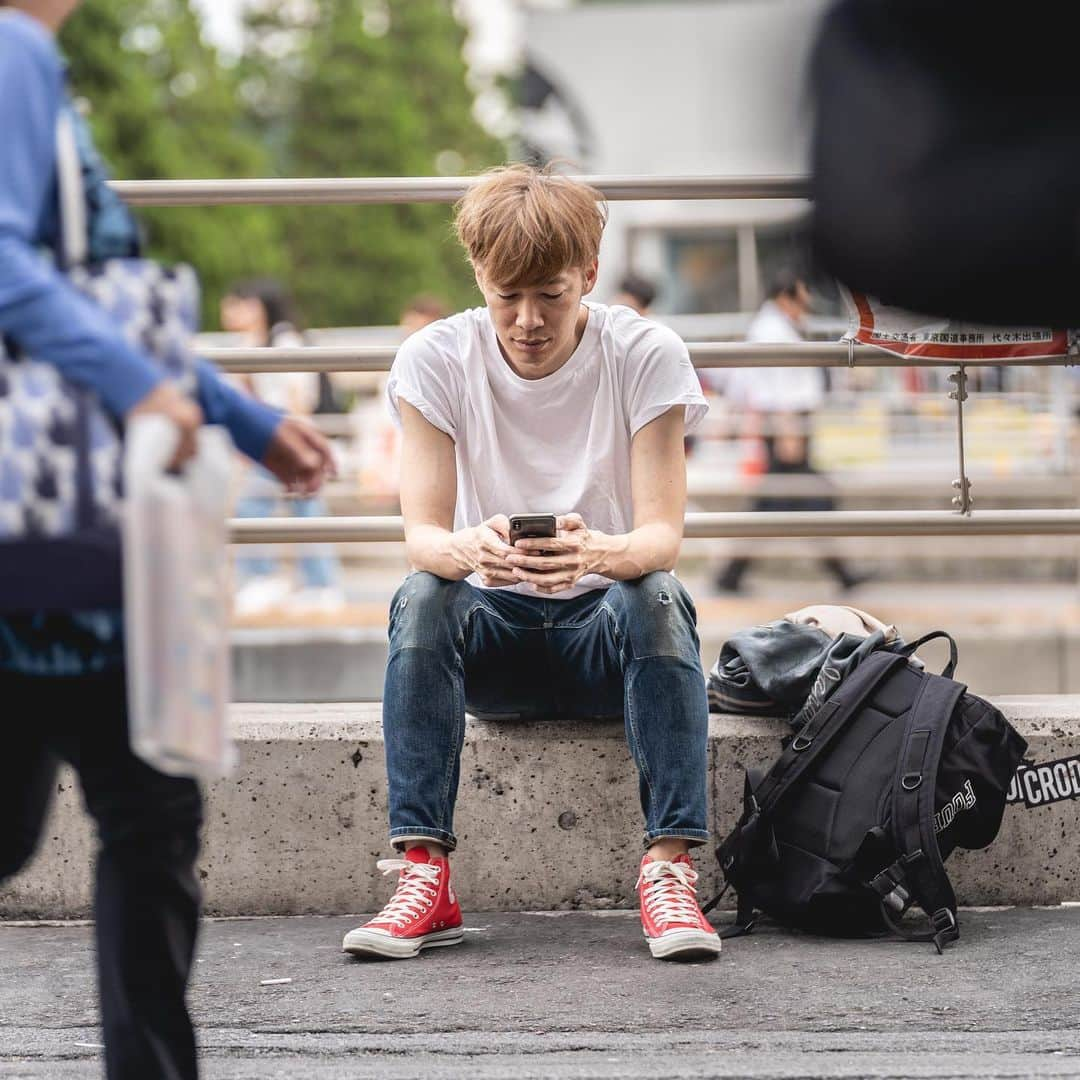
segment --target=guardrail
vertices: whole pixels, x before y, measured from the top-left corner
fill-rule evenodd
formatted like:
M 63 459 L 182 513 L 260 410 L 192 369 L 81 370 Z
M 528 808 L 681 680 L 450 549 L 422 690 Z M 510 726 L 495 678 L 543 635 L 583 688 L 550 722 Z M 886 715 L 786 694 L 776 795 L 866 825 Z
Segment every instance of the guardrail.
M 960 514 L 942 511 L 940 523 L 922 515 L 934 512 L 880 513 L 876 518 L 866 516 L 876 512 L 809 514 L 795 512 L 700 515 L 705 519 L 692 527 L 688 518 L 686 536 L 749 537 L 939 535 L 955 532 L 958 515 L 971 535 L 1080 533 L 1080 519 L 1015 517 L 1035 511 L 997 511 L 993 522 L 986 513 L 972 521 L 972 486 L 966 472 L 962 406 L 967 397 L 965 367 L 947 359 L 903 357 L 872 347 L 845 341 L 771 344 L 735 342 L 690 343 L 687 347 L 694 366 L 700 369 L 751 367 L 862 368 L 939 367 L 956 369 L 951 378 L 958 388 L 949 395 L 956 401 L 958 479 L 952 483 L 959 493 L 952 500 Z M 308 371 L 388 372 L 398 347 L 394 346 L 308 346 L 293 348 L 211 348 L 203 353 L 228 372 Z M 263 521 L 259 539 L 233 521 L 234 543 L 351 541 L 401 539 L 403 534 L 373 536 L 363 519 L 338 519 L 355 525 L 339 528 L 326 518 L 294 523 Z M 1074 356 L 979 361 L 978 366 L 1071 366 Z
M 948 511 L 845 511 L 766 513 L 746 512 L 688 513 L 685 518 L 685 538 L 732 538 L 881 536 L 1018 535 L 1080 535 L 1080 510 L 1018 510 L 1014 511 L 982 511 L 977 515 L 964 515 Z M 232 542 L 240 544 L 330 542 L 399 542 L 404 540 L 403 520 L 397 516 L 384 515 L 363 517 L 285 518 L 256 518 L 234 519 L 230 524 Z
M 811 342 L 776 345 L 714 342 L 689 345 L 692 361 L 698 368 L 757 367 L 888 367 L 929 366 L 954 368 L 958 453 L 959 478 L 954 483 L 958 513 L 914 511 L 897 513 L 867 511 L 816 513 L 689 514 L 686 520 L 686 536 L 746 536 L 943 535 L 962 531 L 975 535 L 1080 533 L 1080 511 L 991 511 L 972 517 L 971 486 L 964 467 L 963 401 L 967 398 L 965 365 L 947 360 L 904 358 L 849 342 L 833 343 Z M 112 186 L 129 203 L 139 206 L 262 204 L 298 205 L 454 202 L 481 179 L 477 177 L 404 177 L 390 178 L 117 181 Z M 684 176 L 577 176 L 610 200 L 695 199 L 805 199 L 810 195 L 808 178 L 774 175 L 739 177 Z M 390 367 L 396 348 L 323 346 L 294 349 L 211 349 L 206 354 L 230 372 L 284 371 L 385 371 Z M 231 522 L 232 536 L 237 543 L 379 540 L 401 540 L 403 535 L 400 519 L 390 517 L 291 520 L 249 519 Z M 1074 357 L 1015 360 L 979 360 L 976 365 L 1066 366 Z
M 695 368 L 710 369 L 749 367 L 869 368 L 933 367 L 956 368 L 956 360 L 903 357 L 869 346 L 840 341 L 772 344 L 737 342 L 688 343 L 687 348 Z M 378 372 L 388 371 L 399 346 L 308 346 L 292 348 L 246 348 L 224 347 L 204 349 L 201 353 L 225 371 L 239 373 L 313 371 Z M 1004 358 L 981 360 L 968 366 L 1070 366 L 1076 363 L 1077 357 L 1043 357 L 1020 360 Z
M 477 177 L 399 177 L 395 178 L 347 178 L 113 181 L 111 186 L 125 200 L 134 206 L 235 205 L 239 204 L 286 205 L 433 203 L 454 203 L 481 179 Z M 578 176 L 572 177 L 591 186 L 611 201 L 630 201 L 660 199 L 696 200 L 709 199 L 806 199 L 809 194 L 809 180 L 804 177 L 768 175 L 723 178 L 708 176 Z

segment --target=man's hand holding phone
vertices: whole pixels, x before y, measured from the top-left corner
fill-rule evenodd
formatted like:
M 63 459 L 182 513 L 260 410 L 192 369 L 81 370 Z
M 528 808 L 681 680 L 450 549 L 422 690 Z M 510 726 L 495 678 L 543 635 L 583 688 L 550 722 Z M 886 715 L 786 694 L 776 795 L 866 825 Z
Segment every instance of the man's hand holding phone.
M 510 522 L 506 515 L 495 515 L 479 525 L 453 533 L 451 539 L 451 552 L 454 559 L 461 568 L 476 573 L 484 586 L 492 587 L 516 584 L 519 580 L 508 560 L 514 549 L 510 545 Z
M 596 536 L 588 529 L 580 515 L 575 513 L 556 517 L 554 534 L 547 536 L 525 535 L 514 541 L 513 553 L 506 557 L 516 581 L 531 582 L 540 593 L 551 594 L 573 587 L 581 577 L 593 570 L 599 561 L 600 553 L 595 542 Z

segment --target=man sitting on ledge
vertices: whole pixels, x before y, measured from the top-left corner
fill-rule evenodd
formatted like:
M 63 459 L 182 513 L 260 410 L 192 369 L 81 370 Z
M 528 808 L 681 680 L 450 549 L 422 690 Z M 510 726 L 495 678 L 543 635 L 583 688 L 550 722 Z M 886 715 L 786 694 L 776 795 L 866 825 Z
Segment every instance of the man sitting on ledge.
M 391 842 L 405 857 L 378 863 L 383 872 L 400 871 L 395 896 L 374 919 L 345 936 L 343 948 L 352 954 L 398 958 L 463 940 L 462 916 L 451 884 L 448 855 L 456 846 L 453 818 L 467 710 L 478 715 L 622 717 L 640 779 L 645 851 L 638 877 L 642 925 L 654 957 L 714 956 L 721 942 L 699 909 L 689 848 L 706 842 L 707 703 L 693 602 L 672 572 L 681 544 L 685 499 L 684 436 L 708 410 L 685 347 L 675 333 L 624 308 L 582 302 L 594 285 L 606 209 L 597 191 L 549 171 L 518 164 L 487 174 L 458 204 L 457 228 L 487 305 L 434 323 L 410 337 L 397 354 L 388 385 L 389 407 L 403 429 L 401 496 L 411 573 L 392 600 L 384 706 Z M 510 519 L 523 514 L 557 514 L 557 536 L 510 543 Z

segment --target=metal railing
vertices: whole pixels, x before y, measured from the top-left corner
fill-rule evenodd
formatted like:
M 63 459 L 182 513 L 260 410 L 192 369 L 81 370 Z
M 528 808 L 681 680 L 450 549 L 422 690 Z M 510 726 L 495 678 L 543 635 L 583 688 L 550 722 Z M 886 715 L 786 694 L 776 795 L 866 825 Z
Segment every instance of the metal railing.
M 432 203 L 454 203 L 481 179 L 477 177 L 381 177 L 377 178 L 342 178 L 222 180 L 177 180 L 113 181 L 112 186 L 125 201 L 136 206 L 173 206 L 259 204 L 288 205 Z M 803 177 L 769 175 L 741 177 L 681 176 L 659 177 L 627 176 L 578 176 L 572 177 L 591 186 L 611 201 L 753 199 L 806 199 L 809 194 L 809 181 Z
M 864 536 L 1027 535 L 1080 534 L 1080 511 L 1060 510 L 985 511 L 972 515 L 971 480 L 966 476 L 962 423 L 963 366 L 958 371 L 960 386 L 949 395 L 957 401 L 959 478 L 952 483 L 959 493 L 953 500 L 959 511 L 737 512 L 687 514 L 685 532 L 686 538 L 771 538 Z M 903 357 L 853 342 L 815 342 L 772 344 L 734 342 L 688 343 L 691 359 L 696 368 L 771 367 L 889 368 L 919 366 L 957 367 L 955 361 Z M 311 346 L 294 348 L 216 348 L 203 351 L 224 370 L 239 373 L 274 371 L 313 371 L 386 372 L 390 367 L 398 346 Z M 403 540 L 401 520 L 388 517 L 326 517 L 305 519 L 235 519 L 230 523 L 233 543 L 380 542 Z M 1066 366 L 1075 360 L 1071 357 L 1044 357 L 1020 361 L 992 360 L 977 366 Z
M 866 345 L 850 345 L 846 342 L 809 342 L 774 344 L 735 342 L 687 343 L 691 360 L 696 368 L 711 369 L 748 367 L 863 368 L 939 367 L 957 368 L 956 360 L 930 358 L 906 358 Z M 289 348 L 245 348 L 223 347 L 204 349 L 201 353 L 225 371 L 236 373 L 276 372 L 380 372 L 389 370 L 398 346 L 312 346 Z M 1077 362 L 1077 357 L 1038 357 L 1021 360 L 1006 358 L 981 360 L 968 366 L 1071 366 Z
M 1080 510 L 1017 510 L 1013 511 L 983 511 L 973 518 L 948 511 L 846 511 L 767 513 L 746 512 L 688 513 L 685 519 L 685 536 L 690 539 L 729 538 L 879 536 L 1024 535 L 1068 535 L 1080 533 Z M 233 543 L 396 542 L 404 540 L 402 517 L 382 515 L 365 517 L 270 519 L 235 519 L 230 523 Z
M 954 368 L 958 446 L 959 478 L 953 483 L 960 493 L 953 501 L 960 511 L 887 511 L 687 514 L 686 537 L 770 537 L 823 536 L 1080 534 L 1080 510 L 983 511 L 973 517 L 969 481 L 964 468 L 963 403 L 967 396 L 965 367 L 949 360 L 901 357 L 860 344 L 810 342 L 779 345 L 714 342 L 688 345 L 693 362 L 697 368 L 762 367 L 873 367 L 942 366 Z M 448 203 L 458 200 L 480 178 L 391 178 L 119 181 L 112 186 L 130 204 L 140 206 L 266 204 L 323 205 L 327 204 Z M 577 176 L 612 201 L 667 199 L 806 199 L 810 192 L 807 178 L 787 176 L 709 177 Z M 288 371 L 378 372 L 388 370 L 397 347 L 360 347 L 315 346 L 296 349 L 212 349 L 205 352 L 225 370 L 235 372 Z M 404 534 L 400 517 L 303 519 L 239 519 L 231 522 L 231 536 L 236 543 L 368 541 L 400 541 Z M 996 364 L 1059 366 L 1073 363 L 1072 356 L 1015 360 L 979 360 L 976 367 Z

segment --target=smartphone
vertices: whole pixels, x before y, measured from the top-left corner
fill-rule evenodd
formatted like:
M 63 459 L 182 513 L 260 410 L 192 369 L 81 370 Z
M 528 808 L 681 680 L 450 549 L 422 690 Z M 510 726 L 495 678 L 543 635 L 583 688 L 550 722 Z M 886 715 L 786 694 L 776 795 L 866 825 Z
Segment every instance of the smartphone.
M 519 514 L 510 516 L 510 528 L 509 541 L 512 546 L 521 538 L 556 537 L 556 514 Z

